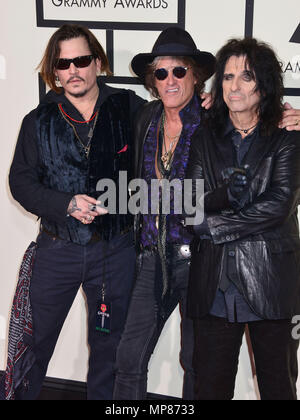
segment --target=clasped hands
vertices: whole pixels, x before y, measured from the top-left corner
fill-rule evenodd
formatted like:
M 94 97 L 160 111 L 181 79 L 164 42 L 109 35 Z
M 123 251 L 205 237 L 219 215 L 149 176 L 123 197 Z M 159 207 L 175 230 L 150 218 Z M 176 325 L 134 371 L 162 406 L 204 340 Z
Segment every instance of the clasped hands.
M 67 212 L 69 216 L 71 216 L 78 220 L 84 224 L 90 224 L 94 221 L 95 217 L 107 214 L 108 212 L 107 210 L 101 207 L 101 202 L 93 198 L 86 195 L 79 195 L 74 196 L 69 204 Z

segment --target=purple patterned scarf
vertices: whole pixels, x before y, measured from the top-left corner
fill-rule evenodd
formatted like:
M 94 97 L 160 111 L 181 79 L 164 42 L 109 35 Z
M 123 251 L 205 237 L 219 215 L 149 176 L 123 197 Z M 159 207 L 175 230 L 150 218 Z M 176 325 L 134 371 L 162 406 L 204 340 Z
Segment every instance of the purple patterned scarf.
M 36 252 L 36 243 L 32 242 L 27 249 L 23 258 L 19 274 L 19 278 L 13 302 L 10 319 L 8 343 L 8 355 L 6 371 L 2 379 L 1 384 L 0 399 L 11 400 L 15 400 L 15 391 L 24 381 L 25 376 L 32 366 L 34 362 L 34 355 L 32 349 L 33 328 L 32 321 L 32 312 L 30 302 L 30 283 L 33 264 Z
M 174 153 L 174 157 L 171 171 L 170 180 L 177 179 L 184 180 L 187 166 L 192 135 L 199 125 L 201 118 L 201 108 L 199 99 L 195 94 L 192 99 L 186 107 L 180 111 L 180 115 L 183 126 L 181 135 Z M 160 111 L 154 118 L 151 125 L 145 142 L 144 149 L 143 177 L 147 182 L 151 186 L 151 179 L 156 179 L 155 164 L 155 159 L 157 144 L 157 134 L 158 126 L 161 116 Z M 167 216 L 167 240 L 169 243 L 182 244 L 189 244 L 191 237 L 188 233 L 182 226 L 180 219 L 177 215 L 171 214 Z M 157 245 L 157 239 L 158 233 L 156 225 L 156 215 L 143 215 L 143 224 L 141 234 L 141 244 L 143 248 L 151 249 Z M 171 210 L 174 204 L 171 201 Z M 149 201 L 149 209 L 151 209 L 151 204 Z

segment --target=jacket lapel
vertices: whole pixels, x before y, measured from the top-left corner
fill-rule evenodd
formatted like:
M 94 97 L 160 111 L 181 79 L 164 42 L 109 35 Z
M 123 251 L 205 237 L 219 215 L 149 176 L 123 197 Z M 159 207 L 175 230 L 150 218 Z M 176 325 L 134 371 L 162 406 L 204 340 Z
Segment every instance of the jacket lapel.
M 202 162 L 205 173 L 210 176 L 206 180 L 209 186 L 209 189 L 213 190 L 223 184 L 223 180 L 221 174 L 224 169 L 234 165 L 234 152 L 231 143 L 230 139 L 227 137 L 222 138 L 211 135 L 207 133 L 206 137 L 207 141 L 203 143 L 204 151 L 203 149 L 203 156 L 207 157 Z
M 274 136 L 268 137 L 261 136 L 260 132 L 255 141 L 251 145 L 249 149 L 242 162 L 244 166 L 246 164 L 250 166 L 249 170 L 249 174 L 252 179 L 255 175 L 261 163 L 270 152 L 273 146 L 274 142 Z
M 207 136 L 208 141 L 204 143 L 203 155 L 207 157 L 203 162 L 203 166 L 207 166 L 207 170 L 205 172 L 210 175 L 208 180 L 211 190 L 221 185 L 223 181 L 221 174 L 224 169 L 235 166 L 235 152 L 231 141 L 230 134 L 223 137 L 218 137 L 210 135 Z M 242 162 L 242 165 L 249 164 L 249 177 L 253 179 L 262 162 L 272 149 L 276 139 L 276 135 L 265 137 L 259 134 L 250 147 Z
M 135 178 L 142 178 L 142 169 L 144 157 L 144 146 L 146 138 L 148 134 L 149 129 L 155 114 L 162 112 L 162 105 L 161 101 L 152 101 L 152 102 L 145 104 L 143 109 L 143 113 L 139 115 L 138 121 L 136 125 L 135 136 Z

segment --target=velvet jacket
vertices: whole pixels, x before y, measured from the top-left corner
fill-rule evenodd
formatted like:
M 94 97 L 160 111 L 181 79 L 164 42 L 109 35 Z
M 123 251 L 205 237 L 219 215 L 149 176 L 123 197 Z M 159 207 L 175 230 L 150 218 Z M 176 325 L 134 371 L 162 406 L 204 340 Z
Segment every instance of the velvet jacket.
M 64 100 L 64 95 L 57 95 L 51 91 L 42 103 L 24 119 L 10 173 L 10 185 L 13 196 L 24 208 L 40 217 L 42 226 L 48 231 L 62 239 L 68 240 L 83 245 L 87 244 L 95 231 L 104 239 L 109 240 L 115 235 L 127 230 L 133 226 L 133 220 L 131 214 L 117 215 L 110 214 L 96 218 L 92 224 L 84 225 L 73 217 L 67 217 L 67 208 L 72 197 L 77 194 L 85 194 L 98 198 L 103 191 L 97 191 L 97 182 L 104 178 L 113 180 L 117 186 L 116 197 L 118 197 L 118 180 L 120 171 L 127 171 L 128 181 L 132 178 L 133 167 L 132 123 L 134 114 L 144 101 L 131 91 L 109 87 L 99 82 L 100 98 L 99 116 L 94 131 L 88 159 L 72 128 L 63 117 L 58 107 L 59 103 Z
M 201 240 L 197 239 L 193 242 L 190 281 L 188 295 L 188 310 L 191 317 L 200 318 L 209 313 L 222 275 L 223 260 L 230 247 L 235 253 L 235 262 L 242 294 L 253 311 L 264 319 L 287 319 L 300 312 L 300 247 L 297 211 L 300 195 L 300 133 L 277 129 L 272 135 L 267 137 L 262 135 L 251 146 L 242 163 L 250 165 L 250 203 L 238 212 L 230 211 L 206 211 L 206 217 L 212 240 Z M 205 182 L 205 191 L 209 193 L 223 187 L 221 173 L 227 167 L 234 166 L 233 149 L 223 138 L 216 135 L 206 126 L 198 129 L 194 136 L 190 152 L 190 160 L 186 177 L 194 179 L 203 178 Z

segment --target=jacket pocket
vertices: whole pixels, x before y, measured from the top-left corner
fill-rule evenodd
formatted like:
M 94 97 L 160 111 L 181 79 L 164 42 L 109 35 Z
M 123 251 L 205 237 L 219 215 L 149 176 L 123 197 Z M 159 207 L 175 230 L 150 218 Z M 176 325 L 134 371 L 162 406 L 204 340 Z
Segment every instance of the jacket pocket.
M 237 247 L 237 268 L 243 290 L 251 307 L 262 317 L 266 319 L 290 318 L 299 293 L 299 276 L 300 272 L 299 268 L 300 252 L 299 243 L 290 238 L 282 238 L 281 240 L 257 241 L 240 243 Z

